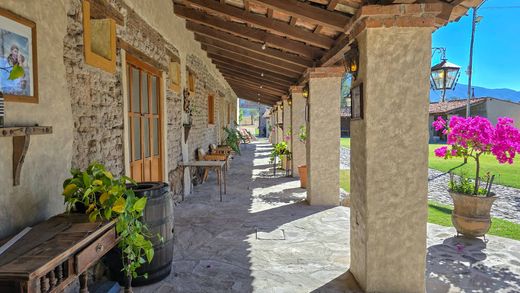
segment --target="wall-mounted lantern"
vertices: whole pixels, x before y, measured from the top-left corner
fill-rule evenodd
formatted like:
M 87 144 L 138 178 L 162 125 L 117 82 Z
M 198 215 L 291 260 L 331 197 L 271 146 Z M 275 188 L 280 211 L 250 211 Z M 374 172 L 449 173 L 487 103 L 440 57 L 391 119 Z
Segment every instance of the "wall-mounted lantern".
M 305 86 L 303 90 L 302 95 L 304 98 L 308 98 L 309 96 L 309 90 L 308 86 Z
M 345 53 L 344 56 L 344 64 L 346 72 L 352 75 L 354 79 L 356 79 L 359 68 L 359 54 L 358 47 L 356 42 L 354 42 L 354 43 L 350 45 L 350 50 Z

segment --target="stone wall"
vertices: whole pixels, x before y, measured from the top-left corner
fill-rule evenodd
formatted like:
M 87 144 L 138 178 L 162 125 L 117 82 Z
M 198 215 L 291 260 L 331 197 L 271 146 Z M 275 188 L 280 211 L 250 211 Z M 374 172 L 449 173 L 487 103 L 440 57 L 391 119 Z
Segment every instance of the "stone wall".
M 37 29 L 39 104 L 6 103 L 6 125 L 48 125 L 53 127 L 53 135 L 33 136 L 21 175 L 21 185 L 14 188 L 12 184 L 12 138 L 0 139 L 0 165 L 0 239 L 6 236 L 63 211 L 62 181 L 69 176 L 70 167 L 84 168 L 92 161 L 96 160 L 103 163 L 116 174 L 129 173 L 125 168 L 125 156 L 124 99 L 121 50 L 117 48 L 117 69 L 114 75 L 85 64 L 83 54 L 82 4 L 80 0 L 3 0 L 0 6 L 35 22 Z M 225 80 L 194 39 L 193 33 L 185 29 L 185 21 L 174 15 L 172 0 L 154 0 L 151 6 L 149 1 L 133 0 L 108 0 L 125 17 L 124 26 L 117 25 L 117 37 L 141 53 L 165 71 L 171 55 L 177 56 L 183 69 L 189 65 L 198 75 L 196 98 L 201 110 L 189 141 L 189 152 L 193 154 L 196 147 L 215 142 L 222 136 L 221 126 L 227 123 L 227 103 L 231 103 L 234 113 L 236 113 L 236 97 Z M 183 159 L 181 110 L 183 101 L 179 94 L 165 89 L 164 104 L 167 110 L 165 139 L 166 143 L 166 173 L 164 178 L 170 182 L 175 193 L 179 194 L 183 191 L 182 176 L 178 163 Z M 207 96 L 209 92 L 215 93 L 217 126 L 207 128 Z M 181 84 L 185 85 L 186 75 L 184 69 L 181 73 Z M 168 76 L 165 72 L 164 84 L 168 83 Z

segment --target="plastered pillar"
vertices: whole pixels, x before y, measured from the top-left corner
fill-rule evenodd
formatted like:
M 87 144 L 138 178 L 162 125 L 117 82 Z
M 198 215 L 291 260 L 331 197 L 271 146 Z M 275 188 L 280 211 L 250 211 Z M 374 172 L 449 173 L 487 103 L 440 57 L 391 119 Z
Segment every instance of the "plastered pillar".
M 283 113 L 282 106 L 281 108 L 282 102 L 280 101 L 278 102 L 277 103 L 277 118 L 276 123 L 277 135 L 277 139 L 276 143 L 279 143 L 283 141 L 283 129 L 281 126 L 281 125 L 283 122 Z
M 334 68 L 316 68 L 310 69 L 309 76 L 309 96 L 308 100 L 309 106 L 308 133 L 306 153 L 308 173 L 307 200 L 310 205 L 320 205 L 331 206 L 339 204 L 339 165 L 340 143 L 340 102 L 341 78 L 343 75 L 343 68 L 332 67 Z
M 306 127 L 305 114 L 305 108 L 306 100 L 303 96 L 303 87 L 295 87 L 291 87 L 292 109 L 291 117 L 292 133 L 292 139 L 291 150 L 293 158 L 292 162 L 293 166 L 293 176 L 299 177 L 298 166 L 306 164 L 306 150 L 305 143 L 299 140 L 299 133 L 302 126 Z
M 367 292 L 425 292 L 426 224 L 427 218 L 428 130 L 429 85 L 432 28 L 427 27 L 393 27 L 389 28 L 371 28 L 363 30 L 357 37 L 360 55 L 358 77 L 352 87 L 363 83 L 364 119 L 351 121 L 351 219 L 350 239 L 351 271 L 362 288 Z
M 283 140 L 287 142 L 289 150 L 290 150 L 291 145 L 292 141 L 292 137 L 288 140 L 286 140 L 286 137 L 288 137 L 289 133 L 292 132 L 291 117 L 291 106 L 289 103 L 289 99 L 286 95 L 283 99 Z

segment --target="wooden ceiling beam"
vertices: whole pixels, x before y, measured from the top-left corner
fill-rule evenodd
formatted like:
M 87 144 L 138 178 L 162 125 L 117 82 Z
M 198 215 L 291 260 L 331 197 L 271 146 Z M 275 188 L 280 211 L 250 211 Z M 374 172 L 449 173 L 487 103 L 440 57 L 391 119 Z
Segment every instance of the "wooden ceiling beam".
M 266 7 L 270 9 L 274 9 L 294 17 L 316 24 L 338 31 L 343 31 L 350 18 L 339 13 L 330 11 L 296 0 L 251 0 L 249 1 Z
M 245 83 L 241 81 L 236 80 L 229 78 L 226 79 L 227 82 L 234 87 L 240 87 L 246 89 L 247 89 L 256 93 L 265 94 L 276 96 L 281 96 L 287 94 L 287 92 L 271 90 L 272 89 L 263 88 L 259 88 L 258 86 Z
M 247 100 L 253 102 L 259 102 L 259 103 L 264 105 L 271 106 L 275 105 L 277 103 L 274 101 L 268 101 L 261 99 L 255 99 L 254 97 L 242 96 L 237 94 L 237 96 L 241 99 Z
M 275 19 L 259 15 L 231 5 L 226 4 L 222 4 L 213 0 L 184 0 L 184 2 L 196 6 L 205 11 L 209 11 L 249 23 L 253 25 L 269 31 L 278 33 L 289 38 L 310 44 L 320 48 L 328 49 L 333 46 L 334 40 L 328 37 L 322 35 L 318 35 L 301 28 L 296 27 Z M 276 0 L 275 2 L 282 2 L 284 3 L 289 0 L 280 1 Z
M 347 35 L 342 35 L 338 40 L 334 47 L 330 50 L 321 58 L 320 62 L 320 66 L 325 67 L 331 66 L 338 63 L 339 62 L 344 58 L 344 54 L 349 50 L 350 50 L 350 45 L 349 47 L 350 40 Z
M 262 49 L 262 44 L 258 43 L 239 37 L 237 37 L 231 34 L 217 30 L 207 26 L 188 21 L 186 24 L 187 29 L 193 31 L 202 42 L 210 43 L 210 40 L 215 40 L 211 43 L 229 44 L 229 45 L 238 47 L 279 60 L 306 67 L 310 67 L 314 66 L 314 61 L 289 53 L 277 49 L 269 48 Z
M 240 66 L 240 64 L 244 64 L 257 69 L 259 73 L 268 71 L 274 74 L 285 76 L 294 79 L 300 78 L 301 74 L 300 74 L 285 70 L 280 70 L 279 67 L 257 61 L 256 60 L 240 56 L 241 55 L 223 54 L 218 52 L 218 50 L 216 54 L 214 50 L 208 52 L 208 57 L 212 59 L 220 60 L 221 61 L 226 62 Z
M 195 39 L 201 43 L 208 48 L 212 47 L 216 49 L 223 50 L 235 54 L 240 54 L 240 55 L 276 66 L 298 73 L 304 71 L 308 67 L 301 65 L 296 65 L 288 62 L 273 58 L 253 52 L 249 51 L 245 49 L 212 39 L 197 35 L 195 35 Z
M 239 87 L 240 86 L 236 86 L 234 89 L 235 93 L 239 93 L 245 96 L 248 96 L 257 99 L 263 99 L 275 102 L 279 101 L 281 98 L 281 96 L 277 96 L 266 94 L 262 94 L 254 92 L 248 89 L 244 89 Z
M 307 45 L 298 41 L 289 39 L 258 29 L 227 21 L 215 16 L 210 15 L 188 7 L 174 3 L 174 13 L 179 16 L 197 23 L 206 25 L 214 28 L 223 31 L 239 36 L 244 37 L 256 41 L 268 44 L 270 46 L 274 47 L 303 56 L 312 60 L 319 59 L 324 53 L 321 49 Z
M 332 11 L 334 11 L 336 7 L 339 2 L 339 0 L 330 0 L 329 4 L 327 6 L 327 10 Z
M 217 69 L 223 74 L 231 74 L 241 76 L 248 79 L 254 80 L 258 80 L 261 82 L 267 83 L 274 84 L 286 87 L 290 87 L 294 83 L 280 81 L 267 78 L 266 79 L 265 73 L 263 77 L 256 74 L 255 75 L 247 73 L 243 71 L 217 66 Z
M 230 69 L 242 73 L 242 72 L 248 74 L 252 76 L 257 76 L 262 77 L 262 73 L 266 79 L 279 81 L 280 82 L 295 84 L 297 81 L 297 79 L 291 78 L 277 74 L 274 74 L 268 71 L 259 70 L 256 68 L 249 67 L 249 66 L 237 63 L 238 64 L 233 64 L 216 59 L 212 59 L 212 61 L 217 67 L 226 69 Z
M 260 80 L 250 79 L 244 76 L 238 76 L 232 73 L 222 73 L 222 75 L 226 78 L 228 78 L 243 82 L 255 86 L 262 86 L 262 88 L 270 89 L 284 92 L 285 93 L 289 87 L 290 86 L 283 86 L 261 81 Z

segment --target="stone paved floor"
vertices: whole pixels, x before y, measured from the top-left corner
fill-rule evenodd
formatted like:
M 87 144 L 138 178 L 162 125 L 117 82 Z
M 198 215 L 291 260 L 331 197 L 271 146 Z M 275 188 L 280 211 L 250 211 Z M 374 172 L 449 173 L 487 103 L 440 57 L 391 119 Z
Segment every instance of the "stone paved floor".
M 175 208 L 175 232 L 176 236 L 172 274 L 160 283 L 140 288 L 134 288 L 134 292 L 349 292 L 360 292 L 348 271 L 349 265 L 349 243 L 350 209 L 343 207 L 326 208 L 309 206 L 304 203 L 305 191 L 299 188 L 299 181 L 288 178 L 267 176 L 269 170 L 268 159 L 270 148 L 265 142 L 243 146 L 243 156 L 233 159 L 228 177 L 228 193 L 221 204 L 218 200 L 218 195 L 213 174 L 205 184 L 195 187 L 195 192 Z M 520 242 L 491 236 L 487 244 L 479 240 L 468 240 L 453 238 L 455 230 L 435 225 L 428 225 L 428 255 L 427 280 L 428 292 L 520 292 Z
M 520 189 L 494 184 L 492 190 L 494 192 L 499 196 L 494 204 L 491 212 L 493 216 L 508 220 L 513 222 L 520 223 Z M 428 182 L 429 191 L 428 194 L 429 199 L 447 205 L 452 205 L 452 200 L 448 192 L 449 174 L 432 169 L 429 169 Z M 340 156 L 340 169 L 350 169 L 350 149 L 341 147 Z M 496 182 L 500 183 L 499 178 Z

